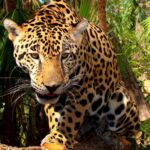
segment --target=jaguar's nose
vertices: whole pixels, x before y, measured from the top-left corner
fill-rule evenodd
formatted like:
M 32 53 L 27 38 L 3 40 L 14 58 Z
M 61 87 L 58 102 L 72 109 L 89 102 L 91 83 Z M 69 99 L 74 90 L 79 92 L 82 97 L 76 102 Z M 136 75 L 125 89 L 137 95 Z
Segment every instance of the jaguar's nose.
M 45 86 L 50 93 L 54 93 L 56 90 L 60 85 L 55 85 L 51 86 Z

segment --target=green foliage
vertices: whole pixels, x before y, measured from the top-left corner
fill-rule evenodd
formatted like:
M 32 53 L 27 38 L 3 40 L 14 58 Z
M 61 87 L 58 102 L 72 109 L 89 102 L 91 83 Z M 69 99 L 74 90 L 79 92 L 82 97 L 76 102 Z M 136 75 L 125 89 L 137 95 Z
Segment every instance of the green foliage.
M 80 0 L 75 0 L 75 8 L 77 12 L 78 13 L 79 13 L 81 17 L 85 18 L 90 21 L 96 23 L 94 24 L 98 24 L 99 20 L 98 19 L 98 5 L 97 0 L 91 0 L 93 1 L 89 0 L 82 0 L 78 1 Z
M 149 38 L 150 38 L 150 17 L 146 18 L 145 21 L 144 19 L 142 23 L 144 27 L 146 36 Z
M 98 17 L 98 6 L 95 0 L 91 1 L 92 0 L 86 0 L 86 2 L 85 4 L 85 0 L 81 0 L 80 3 L 79 13 L 82 17 L 86 18 L 90 21 L 96 23 L 94 24 L 98 24 L 98 20 L 99 22 Z
M 146 98 L 146 100 L 149 106 L 150 106 L 150 96 L 149 94 Z
M 141 123 L 141 124 L 140 128 L 142 132 L 143 132 L 148 136 L 150 136 L 150 119 L 148 120 L 147 120 Z
M 141 123 L 140 129 L 143 133 L 143 135 L 141 141 L 141 145 L 139 149 L 142 150 L 149 150 L 150 149 L 150 145 L 149 144 L 146 146 L 145 147 L 146 143 L 145 145 L 146 142 L 149 143 L 150 137 L 150 119 L 147 120 Z
M 119 61 L 120 67 L 124 74 L 126 73 L 124 69 L 124 63 L 122 59 L 125 55 L 127 57 L 133 70 L 137 77 L 141 76 L 144 72 L 148 77 L 150 74 L 150 69 L 149 71 L 150 65 L 149 61 L 150 59 L 150 51 L 149 47 L 150 47 L 148 38 L 149 30 L 148 31 L 149 26 L 148 19 L 144 21 L 143 21 L 146 17 L 146 8 L 145 10 L 139 5 L 139 1 L 137 0 L 128 0 L 124 1 L 120 0 L 110 0 L 108 1 L 107 2 L 107 19 L 111 29 L 111 31 L 113 31 L 121 46 L 121 48 L 118 55 L 120 56 Z M 144 28 L 141 26 L 144 25 Z
M 129 58 L 131 57 L 134 51 L 136 51 L 136 44 L 135 25 L 135 4 L 133 0 L 119 1 L 121 0 L 114 0 L 112 3 L 112 0 L 109 0 L 107 4 L 107 19 L 110 26 L 110 29 L 113 31 L 121 46 L 121 48 L 118 53 L 119 63 L 122 73 L 125 74 L 124 65 L 124 60 L 121 58 L 125 58 L 123 57 L 126 56 Z

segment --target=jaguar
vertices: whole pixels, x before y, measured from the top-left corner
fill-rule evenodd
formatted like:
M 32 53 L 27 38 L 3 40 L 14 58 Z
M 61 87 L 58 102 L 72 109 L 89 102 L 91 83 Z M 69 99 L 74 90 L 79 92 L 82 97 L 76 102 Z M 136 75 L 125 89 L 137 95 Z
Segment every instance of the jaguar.
M 31 85 L 34 89 L 36 98 L 38 102 L 44 105 L 44 109 L 47 116 L 50 131 L 48 135 L 42 140 L 41 145 L 43 149 L 56 150 L 68 150 L 73 149 L 79 131 L 88 117 L 95 118 L 100 125 L 105 120 L 107 129 L 119 136 L 134 135 L 137 133 L 139 126 L 139 121 L 138 110 L 134 99 L 131 98 L 121 79 L 118 69 L 116 53 L 114 48 L 111 42 L 105 33 L 97 26 L 76 14 L 75 10 L 69 6 L 64 0 L 55 0 L 43 5 L 34 15 L 34 16 L 22 24 L 18 24 L 12 20 L 7 18 L 4 21 L 4 27 L 7 29 L 9 38 L 12 42 L 14 46 L 14 57 L 18 66 L 28 73 L 31 81 Z

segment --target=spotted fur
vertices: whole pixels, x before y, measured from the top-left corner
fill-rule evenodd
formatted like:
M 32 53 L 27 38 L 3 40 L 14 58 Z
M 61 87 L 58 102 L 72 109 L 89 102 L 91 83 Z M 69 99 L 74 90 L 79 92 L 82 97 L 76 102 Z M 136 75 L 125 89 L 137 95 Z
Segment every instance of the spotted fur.
M 4 22 L 4 27 L 8 30 L 10 39 L 14 45 L 14 55 L 17 65 L 29 73 L 31 80 L 31 86 L 34 88 L 37 99 L 40 103 L 45 104 L 45 110 L 48 120 L 50 130 L 50 134 L 43 140 L 42 144 L 46 142 L 53 143 L 57 143 L 65 145 L 66 149 L 73 149 L 74 142 L 80 128 L 88 116 L 97 116 L 99 124 L 105 116 L 108 130 L 112 131 L 119 135 L 132 134 L 136 133 L 139 127 L 138 111 L 133 99 L 129 95 L 127 90 L 120 79 L 115 51 L 111 43 L 103 31 L 98 27 L 91 23 L 90 23 L 76 15 L 75 11 L 67 6 L 65 2 L 61 0 L 55 0 L 41 7 L 34 17 L 21 25 L 20 26 L 11 20 L 7 19 Z

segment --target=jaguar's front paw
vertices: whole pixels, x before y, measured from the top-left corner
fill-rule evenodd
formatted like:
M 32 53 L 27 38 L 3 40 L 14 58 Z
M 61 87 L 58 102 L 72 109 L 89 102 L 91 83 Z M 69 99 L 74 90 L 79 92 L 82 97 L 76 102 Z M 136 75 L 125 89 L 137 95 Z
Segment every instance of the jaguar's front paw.
M 64 142 L 62 137 L 62 139 L 58 139 L 58 136 L 60 136 L 60 134 L 56 132 L 56 133 L 53 134 L 49 134 L 42 140 L 41 144 L 42 150 L 66 150 L 66 149 L 65 140 Z
M 66 149 L 65 145 L 64 145 L 57 143 L 44 143 L 41 145 L 42 149 L 43 150 L 66 150 Z

